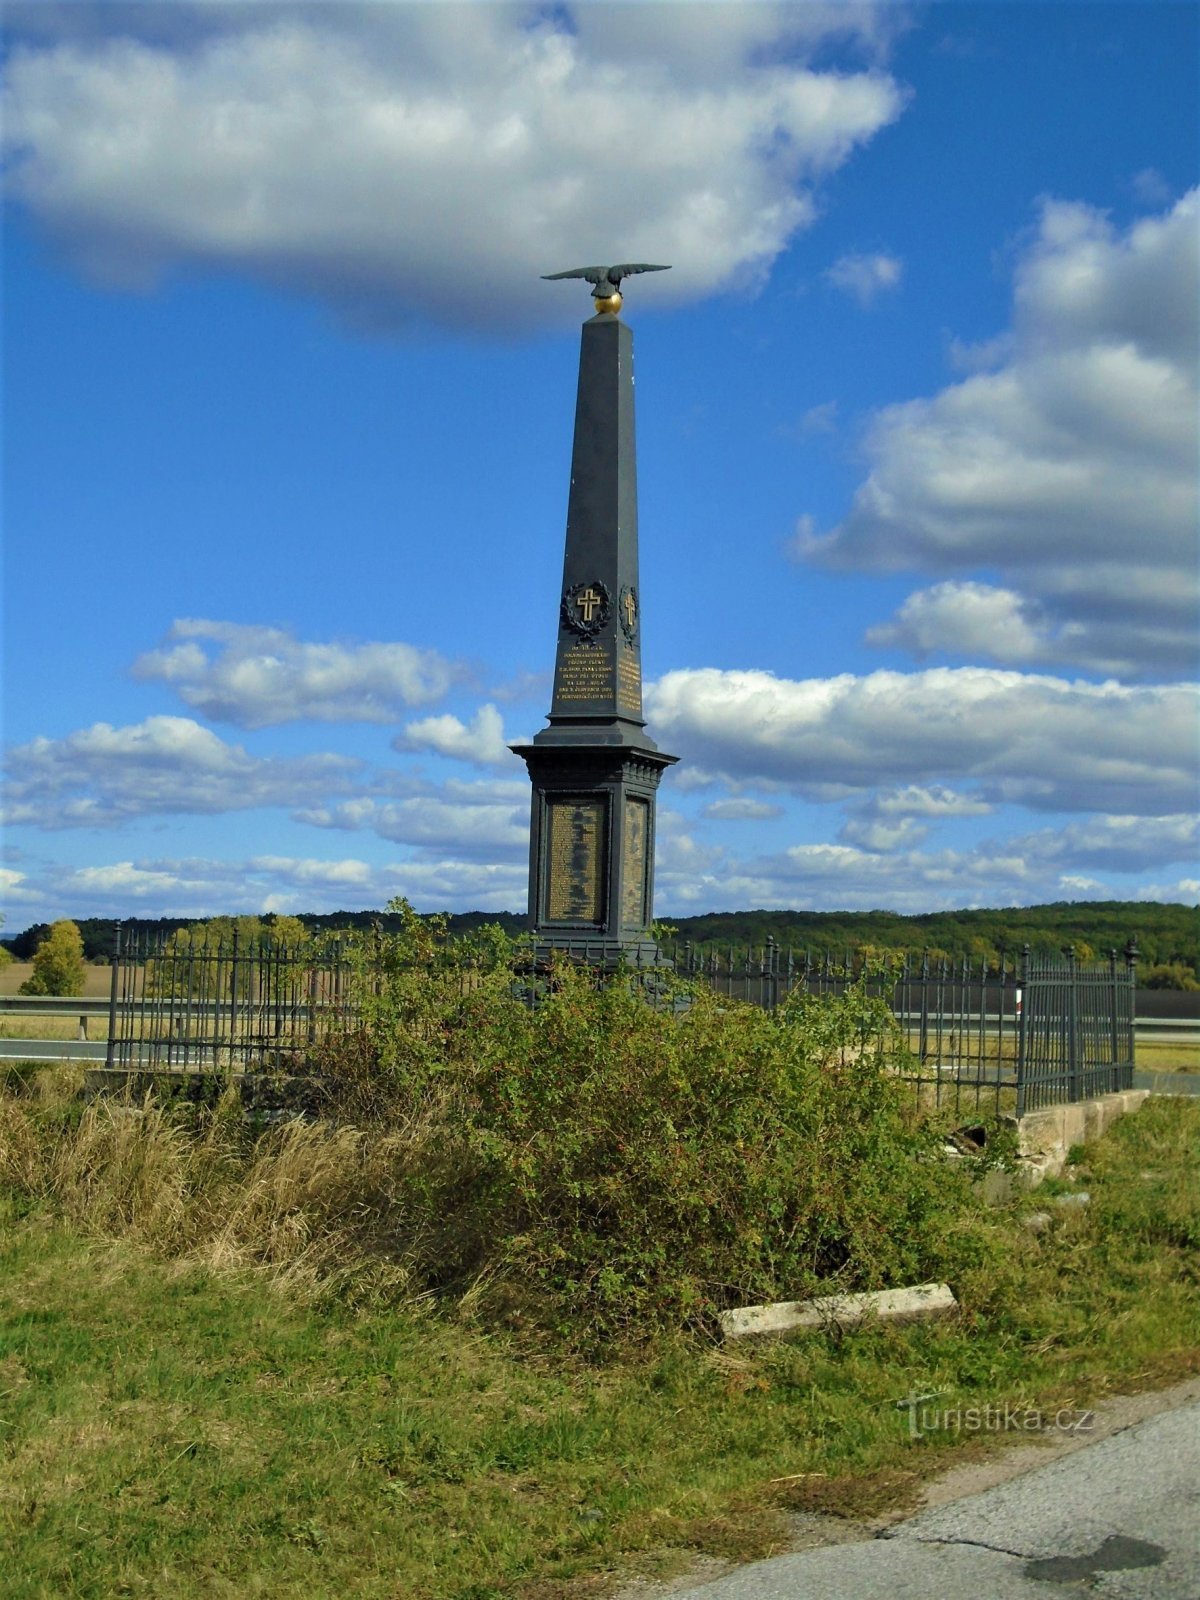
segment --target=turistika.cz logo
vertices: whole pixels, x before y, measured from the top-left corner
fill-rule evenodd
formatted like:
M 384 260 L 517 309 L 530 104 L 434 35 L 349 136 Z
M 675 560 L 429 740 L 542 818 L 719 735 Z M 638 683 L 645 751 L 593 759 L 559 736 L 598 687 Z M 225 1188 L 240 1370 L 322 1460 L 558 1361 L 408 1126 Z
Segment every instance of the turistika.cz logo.
M 931 1404 L 941 1396 L 941 1391 L 927 1394 L 911 1395 L 896 1402 L 897 1408 L 907 1412 L 910 1439 L 935 1433 L 968 1434 L 1017 1433 L 1041 1434 L 1053 1431 L 1071 1433 L 1089 1432 L 1094 1427 L 1095 1415 L 1093 1411 L 1064 1407 L 1048 1410 L 1011 1402 L 973 1406 L 939 1406 Z

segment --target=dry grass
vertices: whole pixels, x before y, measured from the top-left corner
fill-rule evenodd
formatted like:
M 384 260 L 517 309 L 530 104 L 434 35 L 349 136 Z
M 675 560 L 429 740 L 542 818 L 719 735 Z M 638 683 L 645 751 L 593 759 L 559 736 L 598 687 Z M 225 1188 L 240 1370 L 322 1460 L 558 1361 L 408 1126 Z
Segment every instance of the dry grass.
M 69 1041 L 85 1038 L 91 1041 L 105 1041 L 108 1036 L 108 1015 L 67 1014 L 59 1015 L 5 1013 L 0 1009 L 0 1039 L 58 1040 Z M 79 1030 L 81 1019 L 84 1025 L 84 1031 Z
M 110 994 L 111 978 L 111 969 L 107 963 L 102 965 L 89 964 L 85 966 L 84 997 L 95 998 L 106 997 Z M 14 961 L 0 968 L 0 997 L 17 995 L 20 985 L 32 975 L 32 963 Z

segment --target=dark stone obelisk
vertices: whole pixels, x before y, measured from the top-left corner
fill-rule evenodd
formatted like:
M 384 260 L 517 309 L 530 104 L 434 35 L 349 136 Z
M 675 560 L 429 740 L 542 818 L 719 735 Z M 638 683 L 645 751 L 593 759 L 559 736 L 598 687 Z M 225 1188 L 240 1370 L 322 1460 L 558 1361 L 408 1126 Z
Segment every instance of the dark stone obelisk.
M 549 723 L 529 744 L 511 747 L 527 764 L 533 788 L 530 843 L 529 914 L 539 951 L 570 950 L 599 965 L 653 962 L 657 951 L 651 939 L 656 793 L 663 770 L 679 758 L 661 753 L 645 731 L 641 692 L 641 644 L 632 333 L 617 317 L 620 295 L 614 292 L 583 326 L 555 673 Z

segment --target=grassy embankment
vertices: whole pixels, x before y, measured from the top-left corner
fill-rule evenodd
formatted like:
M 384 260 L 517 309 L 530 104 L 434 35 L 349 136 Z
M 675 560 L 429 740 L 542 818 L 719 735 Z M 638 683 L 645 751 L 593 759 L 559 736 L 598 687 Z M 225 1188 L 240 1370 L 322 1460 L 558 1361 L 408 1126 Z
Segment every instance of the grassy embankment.
M 473 996 L 438 1014 L 423 995 L 389 1039 L 372 1039 L 369 1075 L 342 1059 L 340 1121 L 253 1131 L 227 1105 L 210 1116 L 78 1101 L 64 1068 L 12 1076 L 0 1103 L 0 1525 L 7 1595 L 32 1596 L 405 1596 L 540 1600 L 597 1592 L 614 1572 L 662 1570 L 697 1549 L 744 1560 L 784 1547 L 789 1507 L 864 1514 L 910 1497 L 920 1476 L 965 1442 L 945 1433 L 910 1440 L 903 1398 L 937 1391 L 939 1405 L 1081 1406 L 1113 1390 L 1163 1384 L 1200 1368 L 1200 1103 L 1156 1099 L 1084 1155 L 1071 1174 L 1093 1197 L 1036 1235 L 1020 1219 L 1054 1191 L 988 1212 L 960 1168 L 947 1168 L 876 1060 L 845 1050 L 855 1004 L 810 1009 L 790 1026 L 701 1002 L 683 1017 L 650 1013 L 621 996 L 587 997 L 568 990 L 533 1015 Z M 721 1349 L 710 1336 L 716 1306 L 819 1283 L 864 1286 L 945 1275 L 963 1310 L 942 1326 L 836 1332 L 759 1350 Z

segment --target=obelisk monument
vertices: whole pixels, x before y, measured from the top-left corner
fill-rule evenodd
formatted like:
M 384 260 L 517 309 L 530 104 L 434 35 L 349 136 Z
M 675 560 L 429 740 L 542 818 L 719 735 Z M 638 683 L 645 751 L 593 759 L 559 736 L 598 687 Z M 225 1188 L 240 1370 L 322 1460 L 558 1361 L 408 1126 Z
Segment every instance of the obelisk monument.
M 632 331 L 619 320 L 621 279 L 634 273 L 665 268 L 633 265 L 574 269 L 551 277 L 583 277 L 593 285 L 596 314 L 583 324 L 554 683 L 548 726 L 528 744 L 511 747 L 527 764 L 533 788 L 530 839 L 529 912 L 538 951 L 568 950 L 599 966 L 655 961 L 657 950 L 651 938 L 656 794 L 663 770 L 679 758 L 661 753 L 645 731 L 641 690 L 641 642 Z

